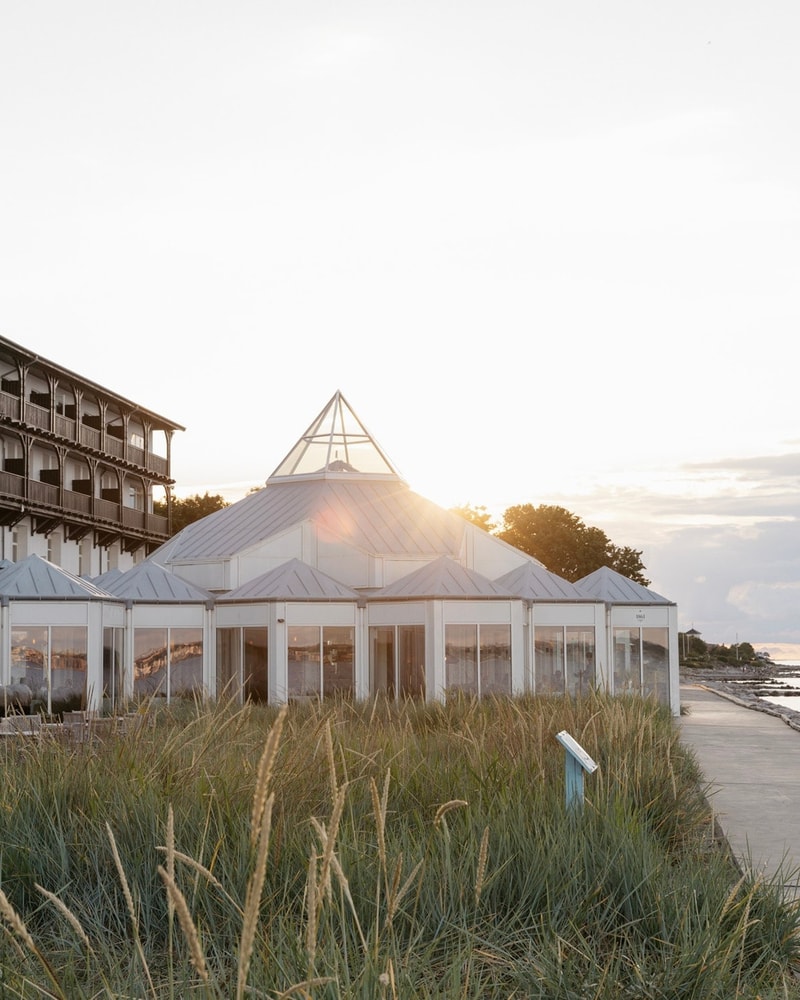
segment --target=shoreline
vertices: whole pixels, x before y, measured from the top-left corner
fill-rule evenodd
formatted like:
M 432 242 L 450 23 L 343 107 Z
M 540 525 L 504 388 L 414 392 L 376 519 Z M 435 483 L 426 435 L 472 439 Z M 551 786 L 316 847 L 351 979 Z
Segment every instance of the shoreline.
M 769 702 L 757 694 L 754 688 L 761 688 L 772 679 L 784 675 L 797 675 L 800 671 L 797 666 L 782 666 L 775 664 L 768 669 L 762 667 L 733 669 L 727 668 L 708 669 L 682 668 L 680 672 L 680 683 L 705 688 L 741 706 L 779 718 L 791 728 L 800 732 L 800 695 L 797 710 Z

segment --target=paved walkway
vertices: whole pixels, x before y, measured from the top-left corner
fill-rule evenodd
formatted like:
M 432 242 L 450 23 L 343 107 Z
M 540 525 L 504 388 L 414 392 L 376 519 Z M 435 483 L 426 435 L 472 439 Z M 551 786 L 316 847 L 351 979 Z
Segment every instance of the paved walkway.
M 710 802 L 732 850 L 744 867 L 772 876 L 780 871 L 791 893 L 798 888 L 800 859 L 800 733 L 779 718 L 747 707 L 708 689 L 687 684 L 681 686 L 681 702 L 685 712 L 680 718 L 683 742 L 692 748 L 710 788 Z

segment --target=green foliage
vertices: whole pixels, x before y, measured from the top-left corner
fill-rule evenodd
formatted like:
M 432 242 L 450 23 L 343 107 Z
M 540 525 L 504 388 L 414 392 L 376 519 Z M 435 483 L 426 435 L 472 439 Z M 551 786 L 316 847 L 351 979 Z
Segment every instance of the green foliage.
M 645 587 L 651 583 L 644 575 L 644 566 L 641 560 L 642 551 L 627 547 L 620 547 L 612 544 L 605 533 L 597 527 L 588 526 L 576 515 L 559 506 L 523 504 L 510 507 L 505 511 L 503 529 L 498 532 L 498 537 L 538 559 L 548 570 L 570 581 L 574 582 L 605 565 Z
M 172 517 L 171 526 L 172 534 L 175 534 L 188 525 L 230 505 L 220 494 L 212 495 L 207 492 L 203 495 L 197 494 L 184 498 L 172 498 Z M 157 501 L 153 505 L 154 513 L 167 517 L 168 507 L 166 502 Z
M 792 973 L 800 956 L 797 910 L 783 902 L 782 881 L 742 879 L 726 852 L 712 841 L 712 821 L 695 760 L 682 746 L 670 712 L 644 700 L 593 695 L 587 698 L 453 699 L 446 704 L 372 702 L 298 705 L 281 716 L 269 706 L 182 706 L 158 710 L 156 726 L 103 744 L 69 748 L 52 741 L 0 754 L 3 803 L 0 815 L 0 985 L 9 997 L 168 997 L 313 996 L 317 998 L 548 998 L 691 997 L 695 1000 L 797 996 Z M 601 765 L 587 781 L 585 809 L 578 815 L 565 809 L 563 751 L 553 736 L 566 728 Z
M 451 508 L 451 512 L 455 513 L 488 533 L 496 531 L 497 525 L 491 521 L 491 516 L 484 506 L 473 507 L 472 505 L 467 504 L 460 506 Z

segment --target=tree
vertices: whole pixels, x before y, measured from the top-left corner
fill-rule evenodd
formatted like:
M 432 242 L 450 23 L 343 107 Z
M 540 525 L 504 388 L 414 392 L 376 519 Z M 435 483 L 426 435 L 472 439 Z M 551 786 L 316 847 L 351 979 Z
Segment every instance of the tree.
M 490 515 L 485 506 L 474 507 L 471 505 L 467 504 L 461 506 L 450 508 L 451 512 L 457 514 L 466 520 L 480 528 L 488 533 L 494 532 L 498 526 L 490 521 Z
M 648 587 L 650 581 L 643 575 L 644 567 L 639 549 L 615 546 L 601 529 L 586 525 L 578 516 L 559 506 L 522 504 L 508 508 L 503 515 L 503 526 L 497 535 L 503 540 L 535 557 L 550 571 L 573 582 L 605 565 L 638 583 Z
M 172 534 L 175 534 L 188 525 L 230 505 L 221 495 L 211 495 L 207 492 L 203 495 L 197 494 L 183 499 L 177 498 L 172 498 Z M 153 505 L 154 512 L 163 516 L 167 516 L 167 502 L 156 501 Z

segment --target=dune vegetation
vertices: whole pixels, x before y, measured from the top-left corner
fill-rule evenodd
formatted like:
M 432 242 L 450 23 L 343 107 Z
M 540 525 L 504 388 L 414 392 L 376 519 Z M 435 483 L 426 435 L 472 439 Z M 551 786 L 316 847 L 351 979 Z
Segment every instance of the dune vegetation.
M 70 746 L 54 739 L 4 742 L 0 750 L 0 998 L 281 998 L 678 998 L 793 997 L 800 958 L 800 919 L 778 883 L 743 877 L 717 837 L 695 760 L 682 744 L 669 712 L 643 700 L 593 695 L 587 698 L 455 699 L 445 704 L 340 702 L 275 708 L 226 704 L 149 708 L 154 725 L 101 741 Z M 586 781 L 583 809 L 565 807 L 564 751 L 554 736 L 563 729 L 575 737 L 600 765 Z

